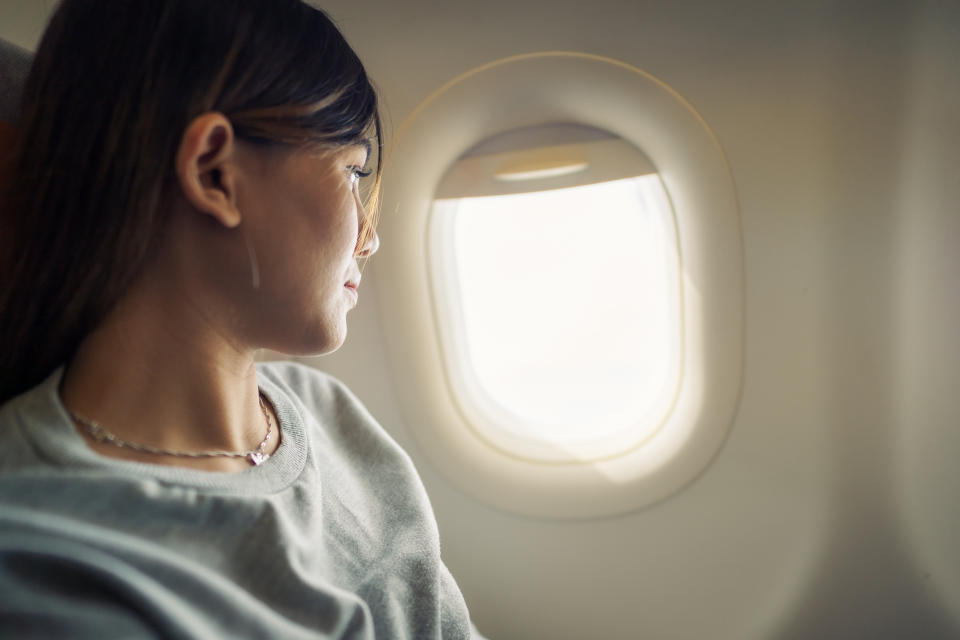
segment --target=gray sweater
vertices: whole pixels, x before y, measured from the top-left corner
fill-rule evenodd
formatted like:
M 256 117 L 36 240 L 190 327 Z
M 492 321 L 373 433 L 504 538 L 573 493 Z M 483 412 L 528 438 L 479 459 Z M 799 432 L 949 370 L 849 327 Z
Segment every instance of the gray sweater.
M 408 457 L 341 383 L 308 367 L 290 363 L 258 365 L 260 387 L 274 405 L 282 430 L 282 442 L 272 459 L 241 473 L 216 473 L 106 459 L 90 450 L 73 427 L 57 393 L 62 371 L 0 408 L 0 637 L 42 638 L 469 638 L 470 624 L 462 595 L 440 558 L 437 528 L 424 489 Z

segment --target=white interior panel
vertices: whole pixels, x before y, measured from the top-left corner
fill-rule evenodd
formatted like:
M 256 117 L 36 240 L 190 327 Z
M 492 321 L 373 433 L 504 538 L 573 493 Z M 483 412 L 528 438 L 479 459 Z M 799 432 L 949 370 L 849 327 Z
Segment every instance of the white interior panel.
M 912 32 L 914 47 L 910 61 L 911 79 L 907 95 L 902 168 L 897 285 L 898 360 L 895 382 L 898 392 L 897 469 L 905 535 L 915 563 L 914 569 L 929 595 L 960 624 L 960 505 L 957 498 L 960 452 L 960 413 L 957 401 L 960 363 L 960 184 L 957 173 L 960 138 L 960 77 L 957 67 L 957 27 L 960 23 L 960 3 L 941 3 L 928 6 Z

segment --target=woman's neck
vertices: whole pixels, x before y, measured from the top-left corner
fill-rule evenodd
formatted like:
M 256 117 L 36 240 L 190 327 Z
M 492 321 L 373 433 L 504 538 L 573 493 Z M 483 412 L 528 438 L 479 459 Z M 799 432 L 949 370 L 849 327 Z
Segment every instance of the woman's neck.
M 260 404 L 253 349 L 243 349 L 223 336 L 201 305 L 190 304 L 180 295 L 166 295 L 163 287 L 150 286 L 142 280 L 114 308 L 99 326 L 82 341 L 66 370 L 60 390 L 65 407 L 79 416 L 95 421 L 124 441 L 165 449 L 196 452 L 207 450 L 248 451 L 256 448 L 267 432 L 266 420 Z M 251 467 L 246 459 L 216 458 L 191 458 L 140 453 L 105 443 L 97 443 L 81 429 L 94 451 L 107 456 L 158 464 L 174 465 L 217 471 L 238 471 Z M 271 454 L 279 443 L 279 427 L 273 415 L 274 434 L 264 450 Z

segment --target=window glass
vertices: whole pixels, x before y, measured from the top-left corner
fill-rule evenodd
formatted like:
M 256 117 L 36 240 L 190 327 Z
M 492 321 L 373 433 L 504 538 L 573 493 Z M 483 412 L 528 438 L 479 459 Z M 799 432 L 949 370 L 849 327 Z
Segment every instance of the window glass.
M 462 199 L 447 211 L 456 218 L 453 225 L 454 263 L 463 323 L 463 341 L 473 375 L 487 403 L 494 403 L 512 419 L 503 426 L 521 435 L 560 444 L 599 438 L 633 427 L 656 405 L 670 380 L 674 351 L 676 258 L 670 236 L 669 206 L 656 175 L 541 192 Z
M 471 195 L 436 199 L 432 216 L 437 313 L 445 335 L 448 367 L 462 402 L 482 428 L 521 442 L 539 442 L 566 448 L 628 434 L 632 443 L 655 431 L 676 386 L 679 354 L 678 265 L 672 209 L 658 175 L 642 159 L 633 171 L 624 168 L 623 141 L 605 141 L 513 151 L 510 158 L 470 155 L 449 173 L 438 193 L 463 192 Z M 603 164 L 590 156 L 617 157 L 612 180 L 602 180 Z M 522 177 L 505 181 L 496 167 L 525 166 Z M 501 195 L 488 195 L 498 180 L 508 183 Z M 573 186 L 544 188 L 554 176 Z M 494 180 L 473 177 L 483 165 Z M 523 190 L 524 175 L 529 175 L 536 191 Z M 557 158 L 574 158 L 565 172 Z M 549 170 L 538 170 L 531 157 Z M 590 175 L 575 176 L 589 166 Z

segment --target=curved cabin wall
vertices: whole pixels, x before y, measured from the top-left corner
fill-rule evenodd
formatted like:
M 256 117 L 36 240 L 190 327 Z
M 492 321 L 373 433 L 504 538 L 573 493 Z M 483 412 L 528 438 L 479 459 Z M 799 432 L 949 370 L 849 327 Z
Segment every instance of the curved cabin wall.
M 957 391 L 960 372 L 960 181 L 956 176 L 960 160 L 960 76 L 957 65 L 960 3 L 930 3 L 914 27 L 902 141 L 896 286 L 899 300 L 894 321 L 898 330 L 895 379 L 897 405 L 896 482 L 905 542 L 927 595 L 960 625 L 960 511 L 957 502 L 960 450 L 960 410 Z
M 901 351 L 915 374 L 933 369 L 956 380 L 957 302 L 945 303 L 958 265 L 954 208 L 924 190 L 943 184 L 944 175 L 924 174 L 904 193 L 909 164 L 938 150 L 944 167 L 959 166 L 958 145 L 935 144 L 935 129 L 924 114 L 945 97 L 929 89 L 957 79 L 942 67 L 924 95 L 915 94 L 917 78 L 943 57 L 958 59 L 957 43 L 946 40 L 935 53 L 920 53 L 923 42 L 959 23 L 945 2 L 911 6 L 906 3 L 700 2 L 657 3 L 583 2 L 519 3 L 497 0 L 481 4 L 426 2 L 411 6 L 382 3 L 378 11 L 345 2 L 329 4 L 380 85 L 395 129 L 432 92 L 461 73 L 509 55 L 569 49 L 619 59 L 664 80 L 692 105 L 715 133 L 729 160 L 740 203 L 745 271 L 745 354 L 743 394 L 727 440 L 709 467 L 682 492 L 621 517 L 560 523 L 508 514 L 484 505 L 450 485 L 418 447 L 387 378 L 378 305 L 368 290 L 356 314 L 345 349 L 316 363 L 344 377 L 416 458 L 437 512 L 447 561 L 458 578 L 481 630 L 495 638 L 669 638 L 952 637 L 959 629 L 949 583 L 957 577 L 955 557 L 946 555 L 956 513 L 932 522 L 932 506 L 956 503 L 957 471 L 938 465 L 937 494 L 913 480 L 907 509 L 902 509 L 900 446 L 923 420 L 926 434 L 945 432 L 947 418 L 960 415 L 957 395 L 937 385 L 909 382 L 917 393 L 902 407 Z M 904 242 L 911 242 L 912 275 L 902 281 Z M 938 277 L 932 290 L 914 288 L 930 271 Z M 902 347 L 903 339 L 923 337 L 923 351 Z M 909 474 L 922 468 L 927 452 L 916 452 Z M 942 249 L 934 256 L 925 251 L 929 239 Z M 909 329 L 899 326 L 903 312 L 911 317 Z M 914 208 L 930 206 L 919 222 Z M 903 291 L 917 307 L 907 312 Z
M 743 392 L 727 439 L 710 465 L 679 493 L 629 514 L 583 521 L 542 520 L 498 511 L 450 485 L 421 451 L 402 415 L 392 377 L 405 375 L 386 360 L 375 271 L 368 268 L 345 348 L 312 363 L 344 379 L 416 460 L 437 513 L 446 561 L 456 576 L 480 629 L 493 639 L 659 638 L 664 639 L 952 638 L 960 634 L 959 475 L 960 357 L 960 217 L 956 167 L 960 166 L 958 3 L 948 1 L 859 3 L 690 0 L 658 3 L 487 0 L 481 3 L 424 0 L 417 3 L 332 1 L 321 3 L 335 16 L 381 88 L 390 123 L 397 127 L 431 92 L 465 71 L 510 55 L 569 49 L 621 60 L 668 82 L 702 115 L 725 150 L 739 197 L 745 271 L 745 351 Z M 30 48 L 43 23 L 45 3 L 0 2 L 0 35 Z

